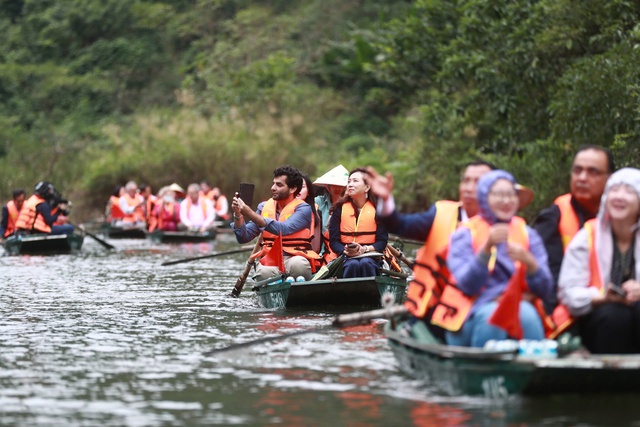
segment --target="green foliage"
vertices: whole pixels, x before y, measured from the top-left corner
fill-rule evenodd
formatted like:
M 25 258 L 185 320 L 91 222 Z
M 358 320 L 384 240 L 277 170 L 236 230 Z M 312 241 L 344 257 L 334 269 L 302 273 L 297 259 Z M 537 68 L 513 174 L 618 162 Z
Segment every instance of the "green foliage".
M 639 4 L 630 0 L 528 0 L 511 3 L 497 0 L 422 0 L 408 1 L 312 0 L 306 1 L 252 0 L 0 0 L 0 179 L 0 196 L 6 198 L 14 186 L 29 188 L 46 177 L 74 198 L 79 214 L 98 214 L 113 185 L 133 178 L 158 187 L 175 181 L 184 185 L 207 177 L 230 195 L 241 181 L 256 181 L 260 195 L 267 195 L 272 169 L 285 162 L 299 167 L 313 177 L 341 163 L 350 168 L 366 165 L 394 173 L 398 202 L 403 210 L 424 209 L 431 200 L 457 197 L 459 173 L 465 163 L 482 157 L 514 173 L 522 183 L 531 187 L 538 196 L 525 213 L 530 216 L 566 189 L 570 160 L 578 144 L 593 143 L 611 147 L 619 165 L 639 166 Z

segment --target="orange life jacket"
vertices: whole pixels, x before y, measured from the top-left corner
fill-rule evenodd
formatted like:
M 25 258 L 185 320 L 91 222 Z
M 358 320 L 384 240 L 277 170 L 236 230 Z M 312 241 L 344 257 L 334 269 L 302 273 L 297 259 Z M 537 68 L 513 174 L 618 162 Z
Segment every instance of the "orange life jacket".
M 446 286 L 432 316 L 432 323 L 450 331 L 456 332 L 461 328 L 468 315 L 477 296 L 467 296 L 455 286 Z M 491 227 L 489 223 L 480 216 L 478 214 L 459 226 L 469 228 L 471 233 L 472 245 L 474 253 L 478 253 L 487 240 Z M 512 218 L 509 227 L 509 240 L 529 249 L 529 240 L 525 220 L 517 216 Z M 516 263 L 516 268 L 507 287 L 513 285 L 513 281 L 524 290 L 529 290 L 525 279 L 526 267 L 523 263 Z M 497 253 L 495 247 L 491 254 L 488 266 L 490 275 L 495 266 Z
M 343 203 L 340 221 L 340 239 L 343 244 L 354 242 L 363 245 L 375 243 L 377 226 L 375 219 L 376 209 L 370 201 L 367 201 L 362 208 L 357 218 L 356 217 L 354 208 L 351 203 Z
M 599 265 L 597 251 L 594 244 L 595 240 L 595 230 L 597 226 L 596 218 L 587 221 L 584 225 L 587 234 L 589 255 L 590 287 L 594 287 L 602 292 L 603 288 L 602 277 Z M 549 337 L 555 338 L 564 332 L 574 323 L 575 319 L 570 313 L 567 307 L 562 304 L 558 304 L 554 310 L 551 317 L 553 322 L 556 326 L 555 330 Z
M 555 199 L 554 204 L 557 205 L 560 211 L 560 220 L 558 228 L 562 241 L 564 250 L 565 252 L 571 240 L 580 229 L 580 223 L 577 215 L 571 204 L 571 194 L 567 193 Z
M 286 236 L 282 236 L 283 253 L 293 256 L 299 255 L 308 258 L 313 272 L 319 265 L 318 260 L 322 258 L 316 252 L 312 250 L 311 242 L 313 234 L 311 228 L 306 228 Z M 266 201 L 262 210 L 262 216 L 282 222 L 286 221 L 295 211 L 296 207 L 304 202 L 299 199 L 295 198 L 284 207 L 276 219 L 276 202 L 273 198 Z M 263 247 L 259 256 L 262 257 L 271 249 L 277 235 L 264 230 L 262 234 L 263 238 Z M 311 222 L 313 227 L 314 221 L 312 217 Z
M 17 220 L 20 213 L 15 204 L 14 200 L 10 200 L 6 205 L 8 213 L 7 226 L 3 237 L 7 237 L 11 235 L 16 229 L 15 225 Z
M 145 216 L 143 210 L 142 205 L 138 205 L 135 209 L 131 214 L 124 214 L 122 221 L 126 223 L 143 222 L 145 221 Z M 122 196 L 125 200 L 128 206 L 132 207 L 137 205 L 140 201 L 141 196 L 137 195 L 134 197 L 132 197 L 127 193 Z
M 51 233 L 51 228 L 44 220 L 41 214 L 36 210 L 37 204 L 46 203 L 45 199 L 36 194 L 35 194 L 25 201 L 16 221 L 15 226 L 16 229 L 31 231 L 36 231 L 44 233 Z
M 206 218 L 207 214 L 207 203 L 205 202 L 205 198 L 201 197 L 198 198 L 198 203 L 200 206 L 202 210 L 203 216 L 203 218 Z M 192 206 L 192 199 L 189 197 L 187 197 L 187 215 L 191 214 L 190 213 L 190 210 Z
M 444 200 L 436 202 L 436 214 L 431 228 L 423 246 L 418 251 L 413 269 L 414 279 L 409 285 L 405 302 L 405 306 L 414 317 L 425 318 L 428 309 L 436 303 L 442 292 L 445 283 L 436 276 L 447 259 L 443 252 L 449 243 L 450 237 L 457 227 L 458 223 L 459 209 L 461 204 L 457 202 Z
M 116 196 L 111 196 L 109 200 L 109 214 L 107 218 L 106 217 L 107 222 L 124 218 L 125 216 L 119 206 L 119 202 L 120 198 Z
M 225 196 L 221 194 L 215 199 L 213 199 L 213 195 L 212 198 L 214 201 L 215 205 L 214 205 L 216 212 L 222 219 L 227 220 L 230 218 L 228 212 L 223 214 L 218 214 L 218 210 L 219 212 L 221 210 L 223 206 L 223 202 L 227 200 Z
M 152 194 L 151 194 L 147 197 L 146 202 L 146 219 L 148 223 L 152 222 L 154 219 L 156 213 L 155 211 L 155 207 L 158 202 L 159 198 L 156 196 Z

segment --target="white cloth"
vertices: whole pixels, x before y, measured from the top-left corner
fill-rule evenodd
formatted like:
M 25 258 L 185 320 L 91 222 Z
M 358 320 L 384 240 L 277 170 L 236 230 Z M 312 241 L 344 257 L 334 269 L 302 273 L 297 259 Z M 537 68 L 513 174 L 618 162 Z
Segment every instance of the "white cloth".
M 204 197 L 199 197 L 196 203 L 190 202 L 190 198 L 183 200 L 180 204 L 180 221 L 188 228 L 207 228 L 211 226 L 214 220 L 215 214 L 213 203 L 208 199 Z M 206 209 L 203 209 L 202 203 L 206 204 Z M 206 217 L 205 215 L 204 210 L 206 210 Z

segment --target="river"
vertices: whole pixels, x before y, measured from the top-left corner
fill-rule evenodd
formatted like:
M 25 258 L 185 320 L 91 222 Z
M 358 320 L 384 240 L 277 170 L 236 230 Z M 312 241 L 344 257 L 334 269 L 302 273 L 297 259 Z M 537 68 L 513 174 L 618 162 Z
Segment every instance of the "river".
M 246 260 L 246 253 L 162 267 L 161 262 L 238 248 L 231 235 L 220 235 L 214 243 L 183 245 L 154 244 L 143 240 L 109 240 L 118 250 L 109 252 L 88 237 L 79 253 L 65 256 L 0 256 L 0 426 L 194 426 L 217 425 L 348 426 L 495 426 L 552 425 L 581 426 L 640 425 L 637 397 L 579 396 L 544 398 L 512 398 L 503 402 L 474 397 L 448 398 L 399 372 L 381 331 L 383 320 L 372 325 L 328 330 L 204 357 L 203 352 L 262 337 L 329 325 L 333 313 L 317 311 L 268 311 L 258 307 L 248 284 L 238 300 L 228 296 Z

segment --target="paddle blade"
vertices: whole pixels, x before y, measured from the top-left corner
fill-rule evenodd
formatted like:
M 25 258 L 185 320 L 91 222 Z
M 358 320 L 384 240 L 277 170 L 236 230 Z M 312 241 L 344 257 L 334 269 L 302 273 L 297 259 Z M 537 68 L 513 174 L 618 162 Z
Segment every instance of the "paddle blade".
M 282 236 L 280 235 L 275 239 L 271 249 L 267 253 L 260 261 L 261 264 L 265 266 L 273 266 L 278 267 L 281 273 L 285 273 L 284 259 L 283 254 L 282 240 Z
M 499 300 L 498 305 L 496 309 L 489 320 L 489 323 L 506 331 L 508 336 L 519 340 L 523 338 L 523 333 L 520 321 L 519 311 L 522 294 L 522 289 L 520 283 L 524 283 L 515 277 L 524 275 L 524 268 L 520 268 L 517 264 L 516 271 Z M 522 276 L 520 279 L 524 279 Z

